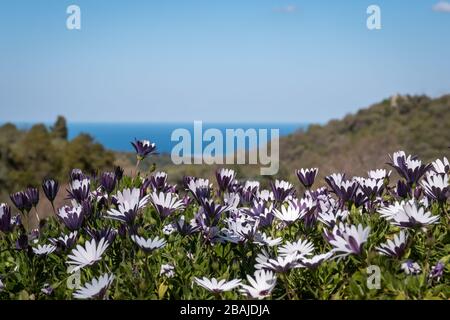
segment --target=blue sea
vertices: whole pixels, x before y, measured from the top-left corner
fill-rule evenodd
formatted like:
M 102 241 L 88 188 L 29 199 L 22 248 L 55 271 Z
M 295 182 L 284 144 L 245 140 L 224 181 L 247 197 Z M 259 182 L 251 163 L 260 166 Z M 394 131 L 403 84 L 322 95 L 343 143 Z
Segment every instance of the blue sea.
M 128 151 L 133 152 L 134 150 L 130 142 L 135 139 L 145 139 L 157 144 L 157 150 L 161 153 L 170 153 L 172 149 L 178 142 L 170 140 L 173 131 L 180 128 L 186 129 L 190 132 L 193 140 L 194 123 L 96 123 L 84 123 L 68 122 L 69 139 L 72 139 L 81 133 L 86 133 L 91 135 L 95 140 L 103 145 L 107 148 L 114 151 Z M 225 138 L 225 129 L 241 129 L 245 130 L 250 129 L 267 129 L 269 133 L 271 129 L 279 129 L 280 136 L 286 136 L 298 130 L 307 128 L 308 124 L 294 123 L 210 123 L 202 122 L 203 134 L 207 129 L 214 128 L 219 130 Z M 15 123 L 20 129 L 27 129 L 33 125 L 29 123 Z M 210 142 L 206 142 L 202 145 L 206 145 Z M 52 124 L 45 124 L 50 127 Z M 250 149 L 256 146 L 249 146 Z

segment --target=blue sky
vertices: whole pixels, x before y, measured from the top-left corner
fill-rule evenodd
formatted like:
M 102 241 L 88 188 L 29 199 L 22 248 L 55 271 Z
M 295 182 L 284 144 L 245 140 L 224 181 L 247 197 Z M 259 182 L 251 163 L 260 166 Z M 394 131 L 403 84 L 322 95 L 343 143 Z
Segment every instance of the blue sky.
M 322 122 L 343 116 L 397 93 L 440 95 L 450 92 L 450 2 L 434 7 L 440 0 L 303 1 L 289 0 L 166 0 L 162 1 L 50 0 L 1 0 L 0 8 L 0 121 L 51 121 L 60 113 L 72 121 L 111 122 L 191 121 L 196 120 L 220 122 L 234 121 L 255 122 Z M 382 30 L 370 31 L 366 28 L 366 8 L 374 3 L 381 7 Z M 71 3 L 81 7 L 81 30 L 71 31 L 66 29 L 66 9 Z

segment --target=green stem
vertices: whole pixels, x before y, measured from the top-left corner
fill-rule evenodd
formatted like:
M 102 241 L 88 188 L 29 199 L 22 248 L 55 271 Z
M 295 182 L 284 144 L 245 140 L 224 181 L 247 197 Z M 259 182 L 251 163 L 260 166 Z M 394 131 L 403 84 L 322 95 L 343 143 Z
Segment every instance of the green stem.
M 137 159 L 137 161 L 134 172 L 135 176 L 137 176 L 138 168 L 140 164 L 141 160 L 139 159 Z

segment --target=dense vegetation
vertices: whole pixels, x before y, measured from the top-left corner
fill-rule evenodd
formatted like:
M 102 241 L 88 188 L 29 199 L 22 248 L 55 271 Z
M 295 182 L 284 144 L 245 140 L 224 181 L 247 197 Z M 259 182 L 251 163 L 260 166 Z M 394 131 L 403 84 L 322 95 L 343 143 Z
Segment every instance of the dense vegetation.
M 9 194 L 24 186 L 39 186 L 44 178 L 50 176 L 64 181 L 68 180 L 67 173 L 74 167 L 79 168 L 87 172 L 112 167 L 114 162 L 114 154 L 108 151 L 101 145 L 97 143 L 88 134 L 82 134 L 68 142 L 67 122 L 63 117 L 59 117 L 53 126 L 49 128 L 42 124 L 35 125 L 28 130 L 19 130 L 14 124 L 6 124 L 0 127 L 0 200 L 5 200 Z
M 321 177 L 336 171 L 340 171 L 355 175 L 362 175 L 370 168 L 384 164 L 386 159 L 386 155 L 400 149 L 419 156 L 425 161 L 431 161 L 440 156 L 448 156 L 450 144 L 450 94 L 436 99 L 431 99 L 425 96 L 400 96 L 394 101 L 387 99 L 366 109 L 362 109 L 355 114 L 347 116 L 341 120 L 333 120 L 323 126 L 316 125 L 310 126 L 306 132 L 298 132 L 280 140 L 280 157 L 284 173 L 293 177 L 295 168 L 316 166 L 320 163 Z

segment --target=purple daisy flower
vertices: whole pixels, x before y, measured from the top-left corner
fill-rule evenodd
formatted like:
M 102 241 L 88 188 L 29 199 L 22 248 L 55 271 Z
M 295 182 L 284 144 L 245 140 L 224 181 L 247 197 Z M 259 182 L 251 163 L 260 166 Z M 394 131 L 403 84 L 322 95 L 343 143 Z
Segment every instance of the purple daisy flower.
M 399 151 L 390 156 L 391 162 L 386 163 L 393 167 L 398 173 L 401 176 L 406 180 L 409 185 L 412 185 L 418 182 L 423 175 L 432 167 L 432 164 L 425 165 L 419 160 L 414 156 L 408 155 L 407 157 L 404 151 Z
M 22 191 L 20 191 L 10 195 L 10 198 L 13 203 L 19 211 L 24 212 L 28 212 L 30 211 L 32 207 L 32 203 L 31 202 L 28 198 L 26 193 Z
M 45 195 L 50 202 L 53 203 L 56 197 L 59 190 L 59 182 L 53 179 L 45 179 L 42 184 L 42 187 Z
M 3 233 L 11 232 L 13 228 L 13 226 L 11 222 L 11 211 L 10 207 L 6 204 L 1 202 L 0 207 L 0 231 L 5 232 Z
M 141 161 L 147 157 L 149 155 L 155 152 L 156 148 L 156 147 L 155 143 L 151 143 L 150 141 L 146 140 L 136 140 L 135 138 L 135 142 L 131 142 L 131 143 L 135 150 L 137 155 L 138 160 Z
M 318 168 L 305 169 L 301 168 L 303 169 L 297 170 L 295 172 L 299 180 L 306 189 L 310 189 L 314 183 L 316 177 L 318 173 Z
M 114 190 L 116 186 L 117 182 L 116 174 L 112 172 L 103 172 L 100 178 L 100 185 L 102 186 L 103 190 L 109 194 L 111 194 Z
M 79 230 L 83 224 L 84 218 L 83 210 L 82 206 L 78 205 L 74 206 L 66 206 L 68 205 L 64 206 L 58 210 L 57 215 L 67 228 L 71 231 Z

